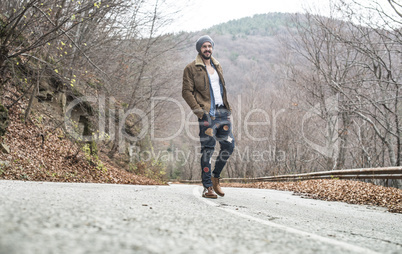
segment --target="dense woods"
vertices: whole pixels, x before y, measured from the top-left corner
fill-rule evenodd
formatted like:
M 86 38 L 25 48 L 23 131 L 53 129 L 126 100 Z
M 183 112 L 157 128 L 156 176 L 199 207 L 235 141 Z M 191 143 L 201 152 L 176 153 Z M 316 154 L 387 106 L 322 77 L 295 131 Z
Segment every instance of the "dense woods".
M 58 102 L 48 122 L 61 128 L 71 141 L 90 146 L 94 155 L 100 150 L 128 171 L 142 174 L 149 171 L 167 179 L 199 179 L 199 144 L 196 120 L 181 97 L 182 71 L 187 64 L 196 58 L 195 41 L 200 35 L 209 34 L 215 41 L 214 55 L 222 64 L 233 111 L 234 134 L 236 139 L 236 149 L 223 173 L 225 177 L 252 177 L 340 169 L 389 166 L 401 166 L 402 160 L 401 88 L 402 82 L 402 7 L 400 1 L 365 1 L 343 0 L 333 1 L 330 18 L 316 13 L 298 14 L 271 13 L 257 15 L 217 25 L 206 30 L 194 33 L 166 34 L 163 29 L 175 15 L 165 1 L 115 0 L 106 2 L 94 1 L 47 1 L 1 1 L 0 63 L 1 103 L 8 112 L 15 111 L 19 101 L 25 100 L 23 115 L 26 122 L 35 112 L 30 109 L 42 103 Z M 387 183 L 398 187 L 397 181 Z

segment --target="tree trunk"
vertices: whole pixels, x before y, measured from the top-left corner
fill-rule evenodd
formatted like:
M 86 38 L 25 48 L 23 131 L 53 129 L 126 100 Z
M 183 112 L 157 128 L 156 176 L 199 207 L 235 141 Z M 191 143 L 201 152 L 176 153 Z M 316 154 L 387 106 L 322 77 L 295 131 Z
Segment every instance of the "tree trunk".
M 33 87 L 33 90 L 31 94 L 27 108 L 25 112 L 25 117 L 24 115 L 25 123 L 27 123 L 30 118 L 30 114 L 32 106 L 33 101 L 36 95 L 36 93 L 39 89 L 40 77 L 39 70 L 38 73 L 37 82 L 36 86 Z

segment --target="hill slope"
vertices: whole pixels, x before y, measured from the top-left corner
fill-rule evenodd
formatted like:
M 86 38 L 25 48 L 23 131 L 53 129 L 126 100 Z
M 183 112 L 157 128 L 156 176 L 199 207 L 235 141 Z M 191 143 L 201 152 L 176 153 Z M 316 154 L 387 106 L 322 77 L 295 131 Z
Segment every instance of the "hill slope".
M 9 124 L 7 132 L 0 142 L 8 145 L 10 151 L 4 151 L 0 152 L 0 179 L 15 180 L 41 181 L 64 182 L 82 182 L 105 183 L 128 184 L 140 184 L 147 185 L 159 184 L 161 183 L 143 176 L 139 176 L 113 166 L 113 162 L 99 152 L 99 158 L 91 155 L 80 145 L 69 140 L 60 126 L 56 126 L 51 121 L 52 116 L 48 117 L 41 106 L 50 106 L 45 103 L 38 105 L 31 117 L 32 121 L 24 123 L 24 112 L 27 107 L 26 99 L 21 99 L 9 112 Z M 21 95 L 14 87 L 5 85 L 8 92 L 3 93 L 2 99 L 9 98 L 14 98 Z

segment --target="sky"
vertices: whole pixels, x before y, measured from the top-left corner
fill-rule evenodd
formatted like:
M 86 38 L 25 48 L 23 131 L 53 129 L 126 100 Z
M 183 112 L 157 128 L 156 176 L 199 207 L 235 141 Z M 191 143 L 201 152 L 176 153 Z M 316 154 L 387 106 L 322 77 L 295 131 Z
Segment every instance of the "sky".
M 255 14 L 260 14 L 272 12 L 284 12 L 293 13 L 297 12 L 302 13 L 306 8 L 324 15 L 326 10 L 328 10 L 329 1 L 321 0 L 251 0 L 167 0 L 167 2 L 173 4 L 175 9 L 181 10 L 177 15 L 172 24 L 168 29 L 173 32 L 186 31 L 186 32 L 197 31 L 211 27 L 211 26 L 226 22 L 230 20 L 251 16 Z

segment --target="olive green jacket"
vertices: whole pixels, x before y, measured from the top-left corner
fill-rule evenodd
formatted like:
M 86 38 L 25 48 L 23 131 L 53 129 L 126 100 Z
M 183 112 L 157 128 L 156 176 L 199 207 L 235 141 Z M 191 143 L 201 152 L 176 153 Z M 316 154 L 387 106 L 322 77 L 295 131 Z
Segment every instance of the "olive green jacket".
M 183 75 L 182 96 L 197 117 L 201 119 L 205 113 L 209 112 L 211 108 L 210 82 L 206 68 L 203 62 L 202 57 L 198 54 L 195 60 L 189 64 L 185 67 Z M 223 87 L 223 100 L 224 104 L 229 111 L 231 111 L 231 109 L 227 99 L 227 95 L 225 82 L 223 78 L 223 74 L 222 69 L 219 63 L 215 58 L 211 57 L 211 59 L 216 69 Z

